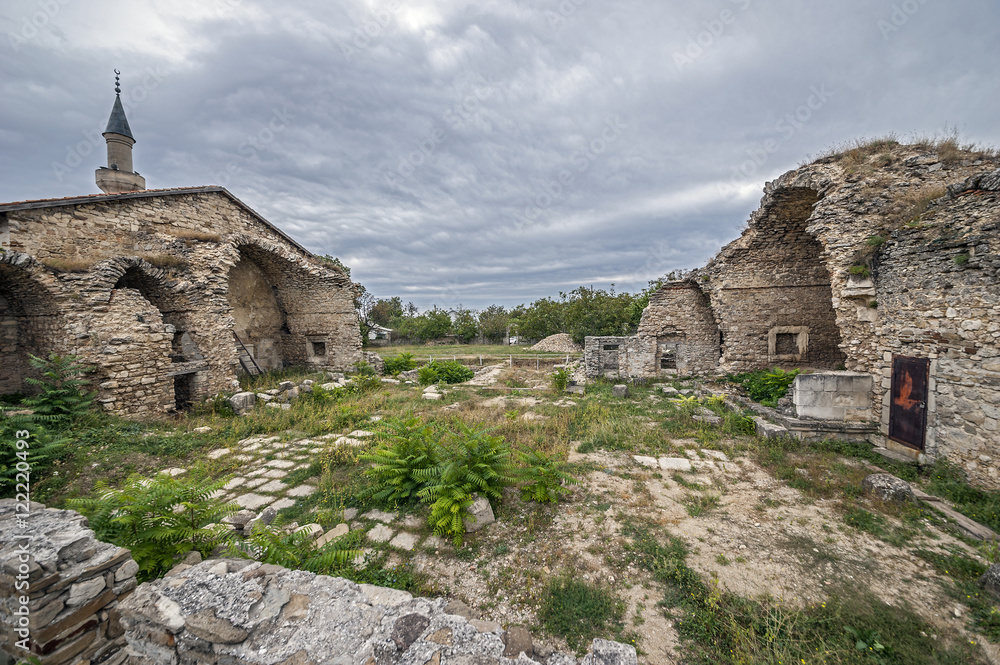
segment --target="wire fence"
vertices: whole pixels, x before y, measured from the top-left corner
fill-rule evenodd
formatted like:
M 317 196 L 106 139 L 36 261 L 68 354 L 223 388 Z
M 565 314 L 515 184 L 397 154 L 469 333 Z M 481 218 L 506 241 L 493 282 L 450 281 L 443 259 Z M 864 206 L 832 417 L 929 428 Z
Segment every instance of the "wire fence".
M 478 355 L 448 354 L 426 354 L 414 355 L 414 361 L 452 360 L 470 366 L 483 366 L 504 363 L 509 367 L 533 367 L 537 369 L 552 367 L 560 365 L 568 364 L 574 360 L 582 359 L 583 354 L 578 353 L 555 356 L 544 356 L 537 354 L 482 354 Z

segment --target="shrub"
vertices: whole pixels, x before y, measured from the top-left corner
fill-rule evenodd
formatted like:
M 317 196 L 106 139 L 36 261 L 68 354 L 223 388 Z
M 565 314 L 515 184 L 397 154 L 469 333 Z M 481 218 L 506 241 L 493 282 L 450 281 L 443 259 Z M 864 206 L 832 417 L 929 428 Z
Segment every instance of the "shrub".
M 205 557 L 218 545 L 230 537 L 231 529 L 218 523 L 224 518 L 240 510 L 237 504 L 225 504 L 210 496 L 228 483 L 228 478 L 215 481 L 201 481 L 183 480 L 161 473 L 151 480 L 137 475 L 130 476 L 118 490 L 101 483 L 96 489 L 96 498 L 69 499 L 68 505 L 86 516 L 98 539 L 128 548 L 140 568 L 139 579 L 143 581 L 161 576 L 189 552 L 196 549 Z
M 230 556 L 245 557 L 249 553 L 257 560 L 267 564 L 277 565 L 292 569 L 303 570 L 319 574 L 330 574 L 347 565 L 362 554 L 361 549 L 350 546 L 356 543 L 358 537 L 348 534 L 319 547 L 303 528 L 289 533 L 271 526 L 262 525 L 254 528 L 253 532 L 244 542 L 230 541 L 227 549 Z
M 430 522 L 436 534 L 451 536 L 456 546 L 461 545 L 464 533 L 464 519 L 467 509 L 473 503 L 472 494 L 479 493 L 491 500 L 500 501 L 502 487 L 512 482 L 510 452 L 505 442 L 499 437 L 489 435 L 487 430 L 481 430 L 458 421 L 458 429 L 450 431 L 442 461 L 438 466 L 418 471 L 416 475 L 424 484 L 417 495 L 424 501 L 432 504 Z
M 370 495 L 376 500 L 388 503 L 398 502 L 406 503 L 415 501 L 423 484 L 418 475 L 439 464 L 439 434 L 432 425 L 422 423 L 417 417 L 405 420 L 390 421 L 385 424 L 387 441 L 369 453 L 361 455 L 361 459 L 372 462 L 373 466 L 365 471 L 365 475 L 373 479 L 375 484 L 370 488 Z
M 559 368 L 552 373 L 550 380 L 553 391 L 560 393 L 564 392 L 569 385 L 570 375 L 569 371 L 565 368 Z
M 40 388 L 39 394 L 25 399 L 23 404 L 34 412 L 37 418 L 54 420 L 63 422 L 75 420 L 89 411 L 94 401 L 94 394 L 82 389 L 90 383 L 80 377 L 91 370 L 78 363 L 76 357 L 71 355 L 63 356 L 52 353 L 45 360 L 31 354 L 29 363 L 32 368 L 39 371 L 41 378 L 28 377 L 24 380 L 30 385 Z
M 548 455 L 536 450 L 518 453 L 518 457 L 526 466 L 520 471 L 519 480 L 524 484 L 521 489 L 522 499 L 543 503 L 548 502 L 557 503 L 561 495 L 571 492 L 565 485 L 581 482 L 564 471 L 565 464 L 555 455 Z
M 396 356 L 388 358 L 384 360 L 386 373 L 395 376 L 402 372 L 411 370 L 416 367 L 416 362 L 411 353 L 403 352 Z
M 763 370 L 726 376 L 728 381 L 742 385 L 751 399 L 765 406 L 774 407 L 779 399 L 784 396 L 795 377 L 801 372 L 797 369 L 787 372 L 777 367 L 769 371 Z
M 419 370 L 419 380 L 422 385 L 428 385 L 441 382 L 450 384 L 459 383 L 469 380 L 474 376 L 474 371 L 459 362 L 445 360 L 443 361 L 433 360 Z

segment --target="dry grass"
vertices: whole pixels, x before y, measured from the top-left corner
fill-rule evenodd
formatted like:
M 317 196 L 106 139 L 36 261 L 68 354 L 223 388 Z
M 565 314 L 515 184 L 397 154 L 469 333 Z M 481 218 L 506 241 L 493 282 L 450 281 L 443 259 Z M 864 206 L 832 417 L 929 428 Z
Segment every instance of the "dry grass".
M 183 270 L 188 267 L 188 263 L 183 258 L 168 254 L 156 254 L 154 255 L 146 255 L 141 258 L 153 266 L 163 269 L 172 269 Z
M 898 228 L 906 224 L 919 220 L 929 208 L 932 202 L 946 195 L 948 190 L 942 185 L 929 185 L 917 188 L 910 188 L 894 197 L 883 215 L 886 224 L 891 228 Z
M 57 273 L 82 273 L 86 272 L 90 269 L 91 263 L 89 260 L 79 259 L 63 259 L 50 258 L 46 259 L 42 259 L 41 263 L 51 270 Z
M 202 242 L 217 243 L 221 242 L 221 236 L 218 234 L 198 231 L 185 229 L 171 229 L 168 234 L 179 239 Z

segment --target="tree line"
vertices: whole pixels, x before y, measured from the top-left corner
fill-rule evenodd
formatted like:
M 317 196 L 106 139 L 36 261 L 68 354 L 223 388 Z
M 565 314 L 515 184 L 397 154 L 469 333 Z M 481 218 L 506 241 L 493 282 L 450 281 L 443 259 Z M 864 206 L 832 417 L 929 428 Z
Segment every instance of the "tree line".
M 375 325 L 391 329 L 393 338 L 424 342 L 452 335 L 461 343 L 470 343 L 477 339 L 494 344 L 506 343 L 508 336 L 516 336 L 521 340 L 538 340 L 557 333 L 568 333 L 577 344 L 582 344 L 586 336 L 634 335 L 651 295 L 664 283 L 685 278 L 691 271 L 674 270 L 655 280 L 650 280 L 646 288 L 637 293 L 616 292 L 612 283 L 610 290 L 581 286 L 568 292 L 560 292 L 558 298 L 544 298 L 510 308 L 494 304 L 480 310 L 459 307 L 450 311 L 435 306 L 421 314 L 412 302 L 403 303 L 400 297 L 377 298 L 358 283 L 354 283 L 356 291 L 354 301 L 361 326 L 362 339 L 367 343 L 369 333 Z M 328 255 L 317 258 L 322 262 L 340 269 L 350 278 L 351 270 L 337 258 Z
M 560 292 L 558 298 L 543 298 L 508 309 L 496 303 L 478 311 L 460 307 L 450 311 L 435 307 L 420 314 L 412 302 L 404 304 L 399 296 L 380 298 L 368 297 L 358 308 L 364 337 L 374 324 L 393 330 L 393 338 L 422 342 L 454 335 L 459 343 L 469 343 L 480 338 L 484 343 L 504 344 L 509 334 L 523 340 L 536 340 L 558 333 L 568 333 L 576 343 L 582 343 L 586 336 L 630 335 L 635 333 L 651 294 L 674 274 L 650 281 L 647 288 L 637 293 L 616 292 L 613 285 L 610 290 L 581 286 L 566 293 Z

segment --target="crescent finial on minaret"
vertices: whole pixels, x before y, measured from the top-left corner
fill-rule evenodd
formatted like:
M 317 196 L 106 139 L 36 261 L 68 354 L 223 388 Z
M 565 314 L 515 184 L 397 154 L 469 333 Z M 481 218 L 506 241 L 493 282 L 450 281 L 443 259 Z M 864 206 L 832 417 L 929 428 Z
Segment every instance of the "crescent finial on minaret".
M 114 69 L 115 75 L 116 73 L 115 88 L 116 94 L 120 94 L 121 91 L 120 86 L 120 82 L 119 78 L 121 73 L 118 69 Z

